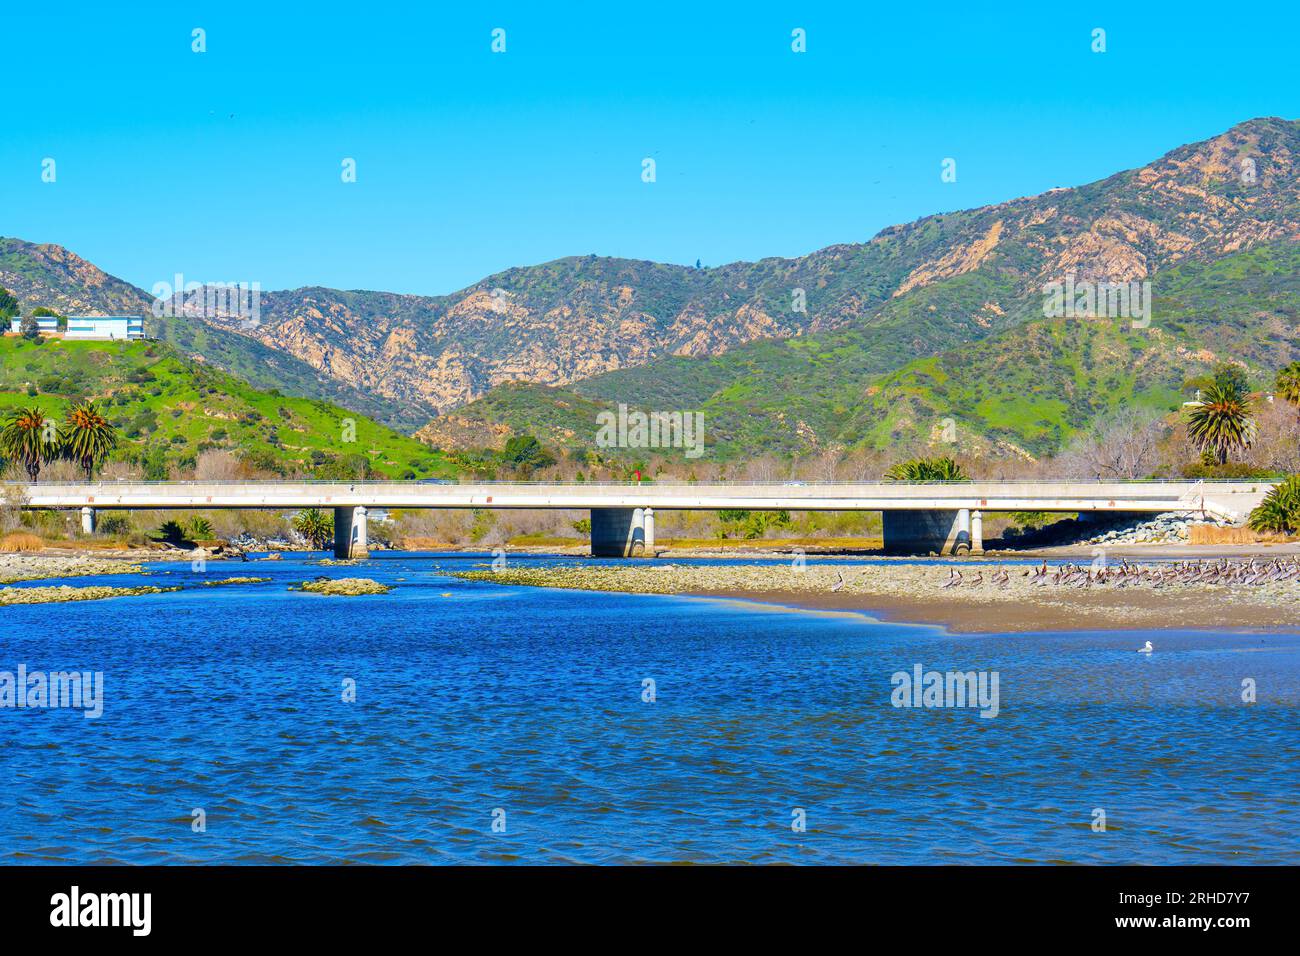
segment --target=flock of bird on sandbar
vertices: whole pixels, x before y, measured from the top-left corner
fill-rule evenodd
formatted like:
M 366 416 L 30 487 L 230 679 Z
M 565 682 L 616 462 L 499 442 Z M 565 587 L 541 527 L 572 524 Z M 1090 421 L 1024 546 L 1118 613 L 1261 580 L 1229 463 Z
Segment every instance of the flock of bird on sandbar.
M 1300 580 L 1300 560 L 1259 562 L 1253 558 L 1242 563 L 1227 560 L 1177 562 L 1165 565 L 1143 566 L 1122 560 L 1118 563 L 1084 566 L 1066 563 L 1052 568 L 1044 561 L 1041 566 L 1024 571 L 1019 576 L 1036 586 L 1074 587 L 1083 589 L 1105 586 L 1116 588 L 1135 586 L 1158 588 L 1180 585 L 1257 585 Z M 995 570 L 986 580 L 982 569 L 967 577 L 957 568 L 950 568 L 948 578 L 937 588 L 982 587 L 987 583 L 1004 590 L 1011 585 L 1012 577 L 1006 569 Z

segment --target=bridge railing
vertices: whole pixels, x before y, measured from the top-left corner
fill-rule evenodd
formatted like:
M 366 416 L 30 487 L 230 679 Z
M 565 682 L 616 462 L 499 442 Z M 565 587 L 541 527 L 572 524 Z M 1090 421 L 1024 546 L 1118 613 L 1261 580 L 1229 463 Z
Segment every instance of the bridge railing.
M 846 487 L 866 485 L 881 485 L 907 487 L 994 485 L 1006 486 L 1080 484 L 1140 486 L 1169 485 L 1185 486 L 1272 485 L 1279 479 L 1251 479 L 1229 478 L 1185 479 L 1054 478 L 911 481 L 873 478 L 842 480 L 800 480 L 796 479 L 691 481 L 678 479 L 634 481 L 557 479 L 553 480 L 470 479 L 320 479 L 316 478 L 143 480 L 118 477 L 76 481 L 0 481 L 0 487 L 51 489 L 92 485 L 122 485 L 160 487 L 226 486 L 230 487 L 319 485 L 324 486 L 438 486 L 479 485 L 605 487 L 642 487 L 652 485 L 664 487 L 732 486 L 737 487 Z

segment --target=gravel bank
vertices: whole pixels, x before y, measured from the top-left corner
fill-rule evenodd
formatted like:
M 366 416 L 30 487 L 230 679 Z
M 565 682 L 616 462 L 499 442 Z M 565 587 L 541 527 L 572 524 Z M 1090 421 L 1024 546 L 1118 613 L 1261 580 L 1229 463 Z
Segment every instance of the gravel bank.
M 96 575 L 140 573 L 144 570 L 140 565 L 118 560 L 111 560 L 80 555 L 60 556 L 21 554 L 0 554 L 0 584 L 31 580 Z
M 59 586 L 15 588 L 0 588 L 0 606 L 32 604 L 60 603 L 152 594 L 177 591 L 182 590 L 177 586 L 164 588 L 148 586 L 118 588 L 107 586 L 75 587 L 63 585 Z
M 317 594 L 341 596 L 352 596 L 378 594 L 385 594 L 392 590 L 389 586 L 377 582 L 372 579 L 358 578 L 342 578 L 305 582 L 300 586 L 300 590 Z
M 943 589 L 949 575 L 948 567 L 911 565 L 861 566 L 810 565 L 800 571 L 790 567 L 707 566 L 607 567 L 558 569 L 517 568 L 460 572 L 456 577 L 501 584 L 636 593 L 723 597 L 820 610 L 854 611 L 893 620 L 941 624 L 953 630 L 984 632 L 1051 630 L 1199 628 L 1300 631 L 1300 582 L 1292 581 L 1256 585 L 1188 584 L 1078 587 L 1034 584 L 1024 574 L 1026 567 L 964 561 L 959 568 L 967 582 L 982 578 L 982 582 Z M 1000 570 L 1011 575 L 1003 586 L 989 580 Z

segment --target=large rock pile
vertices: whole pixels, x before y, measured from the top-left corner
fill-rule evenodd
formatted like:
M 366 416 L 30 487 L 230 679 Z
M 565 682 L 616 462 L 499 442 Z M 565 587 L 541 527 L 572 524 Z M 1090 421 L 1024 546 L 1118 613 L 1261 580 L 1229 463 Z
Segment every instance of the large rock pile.
M 1225 520 L 1205 517 L 1197 513 L 1162 513 L 1150 518 L 1135 520 L 1131 519 L 1118 526 L 1112 526 L 1102 533 L 1090 537 L 1082 543 L 1093 545 L 1116 545 L 1139 544 L 1183 543 L 1188 541 L 1193 524 L 1212 524 L 1218 526 L 1227 526 L 1231 523 Z

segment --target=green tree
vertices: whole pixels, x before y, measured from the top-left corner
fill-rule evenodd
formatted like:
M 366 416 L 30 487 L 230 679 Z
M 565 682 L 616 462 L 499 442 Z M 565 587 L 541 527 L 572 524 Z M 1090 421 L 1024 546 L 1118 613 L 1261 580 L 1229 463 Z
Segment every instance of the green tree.
M 301 511 L 293 518 L 293 528 L 311 543 L 314 550 L 321 550 L 333 536 L 334 532 L 332 515 L 319 509 L 309 508 Z
M 20 325 L 20 334 L 25 340 L 42 342 L 39 326 L 35 317 L 31 315 L 22 318 Z
M 1219 362 L 1213 370 L 1213 383 L 1226 393 L 1232 393 L 1241 399 L 1249 394 L 1249 386 L 1245 370 L 1238 364 L 1227 362 Z
M 205 518 L 201 516 L 194 516 L 189 523 L 188 528 L 188 536 L 190 540 L 197 541 L 204 541 L 213 539 L 214 535 L 214 530 L 212 524 Z
M 10 459 L 21 463 L 33 482 L 37 480 L 41 467 L 55 458 L 59 450 L 56 425 L 37 407 L 18 408 L 0 427 L 0 452 Z
M 102 463 L 117 445 L 116 428 L 98 410 L 92 402 L 83 402 L 73 407 L 59 435 L 62 454 L 68 458 L 78 463 L 85 472 L 87 481 L 92 480 L 94 469 Z
M 509 467 L 535 469 L 548 467 L 555 464 L 556 458 L 544 448 L 534 435 L 516 435 L 508 439 L 500 455 L 501 462 Z
M 8 320 L 17 315 L 19 311 L 19 302 L 12 292 L 7 289 L 0 287 L 0 319 Z
M 966 481 L 970 480 L 958 463 L 950 457 L 941 457 L 932 459 L 922 458 L 914 459 L 896 464 L 887 471 L 885 477 L 893 480 L 916 481 Z
M 1275 380 L 1276 390 L 1281 397 L 1292 404 L 1300 405 L 1300 361 L 1294 361 L 1278 371 Z
M 154 535 L 155 539 L 178 545 L 186 540 L 186 529 L 176 519 L 169 519 L 159 526 Z
M 1202 454 L 1210 454 L 1219 465 L 1226 464 L 1229 455 L 1250 446 L 1254 438 L 1255 425 L 1250 416 L 1249 400 L 1231 382 L 1226 386 L 1217 381 L 1203 391 L 1200 403 L 1192 409 L 1188 426 L 1188 436 Z
M 1300 475 L 1293 475 L 1273 487 L 1258 507 L 1251 512 L 1248 521 L 1248 526 L 1255 531 L 1293 534 L 1300 530 Z

